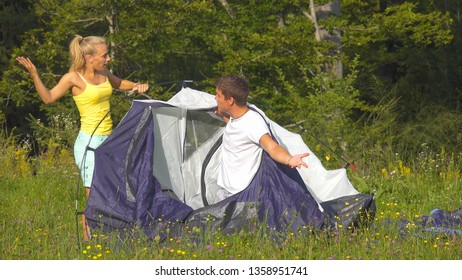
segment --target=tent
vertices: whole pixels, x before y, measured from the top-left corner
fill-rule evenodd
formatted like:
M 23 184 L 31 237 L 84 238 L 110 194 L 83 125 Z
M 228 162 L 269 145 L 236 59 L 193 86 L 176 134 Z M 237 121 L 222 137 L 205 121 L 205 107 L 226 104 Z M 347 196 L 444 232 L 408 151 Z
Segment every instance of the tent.
M 217 106 L 213 95 L 185 87 L 168 101 L 150 100 L 134 100 L 130 109 L 106 141 L 95 150 L 95 170 L 89 198 L 84 211 L 90 228 L 108 231 L 141 228 L 151 238 L 158 235 L 168 226 L 205 228 L 230 233 L 258 224 L 265 224 L 268 228 L 277 232 L 298 232 L 302 229 L 346 228 L 358 225 L 363 218 L 374 213 L 375 205 L 372 195 L 359 193 L 349 181 L 346 169 L 326 170 L 320 161 L 304 142 L 299 134 L 292 133 L 266 117 L 263 111 L 252 104 L 248 105 L 261 114 L 268 124 L 274 138 L 292 154 L 307 152 L 311 155 L 306 158 L 308 168 L 294 169 L 275 162 L 264 152 L 260 166 L 251 183 L 245 190 L 221 201 L 217 199 L 217 175 L 220 162 L 220 145 L 225 123 L 211 112 Z

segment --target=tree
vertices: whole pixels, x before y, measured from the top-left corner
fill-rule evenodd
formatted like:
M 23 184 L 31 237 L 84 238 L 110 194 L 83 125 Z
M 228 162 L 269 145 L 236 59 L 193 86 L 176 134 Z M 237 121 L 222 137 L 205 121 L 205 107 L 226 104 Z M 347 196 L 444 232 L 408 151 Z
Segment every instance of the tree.
M 394 140 L 390 143 L 402 151 L 408 151 L 410 156 L 420 149 L 423 140 L 436 151 L 440 146 L 457 151 L 460 147 L 460 134 L 458 130 L 450 128 L 462 126 L 459 108 L 461 99 L 460 91 L 461 87 L 460 55 L 458 49 L 460 45 L 460 19 L 456 16 L 461 7 L 460 1 L 377 1 L 345 0 L 341 3 L 343 12 L 337 24 L 342 27 L 344 50 L 349 57 L 359 57 L 360 64 L 355 70 L 360 72 L 355 85 L 361 92 L 362 99 L 376 107 L 378 113 L 383 109 L 382 105 L 388 100 L 393 103 L 396 114 L 396 123 L 381 133 L 384 135 L 392 131 Z M 446 127 L 442 132 L 441 127 Z
M 337 48 L 330 50 L 330 55 L 332 55 L 340 57 L 341 41 L 341 36 L 339 30 L 334 28 L 331 32 L 325 27 L 319 24 L 318 19 L 323 20 L 328 19 L 331 14 L 340 15 L 340 0 L 333 1 L 320 5 L 316 5 L 314 0 L 310 0 L 310 7 L 309 12 L 302 8 L 303 13 L 312 23 L 315 29 L 315 37 L 317 41 L 322 41 L 324 40 L 333 42 Z M 342 64 L 339 58 L 331 65 L 326 65 L 325 69 L 335 74 L 337 77 L 343 77 Z
M 0 79 L 2 79 L 4 71 L 8 68 L 9 58 L 15 46 L 19 45 L 21 41 L 19 35 L 32 26 L 35 18 L 30 14 L 28 9 L 29 5 L 29 1 L 21 0 L 23 1 L 15 1 L 5 0 L 0 3 Z M 4 110 L 0 110 L 0 124 L 2 128 L 5 126 L 6 118 L 5 120 Z M 8 104 L 9 100 L 3 96 L 0 95 L 0 104 Z
M 443 48 L 451 43 L 453 39 L 451 28 L 453 21 L 449 14 L 438 10 L 429 3 L 434 1 L 407 1 L 401 4 L 402 1 L 364 1 L 348 0 L 343 2 L 345 11 L 342 15 L 345 50 L 350 57 L 359 55 L 361 63 L 360 68 L 361 74 L 358 85 L 364 93 L 364 97 L 372 101 L 379 101 L 382 96 L 372 96 L 367 94 L 367 89 L 375 77 L 379 77 L 389 85 L 399 87 L 396 92 L 402 100 L 401 105 L 408 106 L 399 111 L 406 112 L 415 112 L 416 108 L 408 107 L 414 104 L 427 103 L 430 92 L 417 86 L 428 80 L 425 76 L 432 71 L 431 66 L 438 60 L 437 53 Z

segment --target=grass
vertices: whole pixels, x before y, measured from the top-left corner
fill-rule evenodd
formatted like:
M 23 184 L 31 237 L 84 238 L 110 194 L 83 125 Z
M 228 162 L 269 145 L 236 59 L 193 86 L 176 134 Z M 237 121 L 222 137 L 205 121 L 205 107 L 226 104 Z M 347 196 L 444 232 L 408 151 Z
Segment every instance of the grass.
M 357 189 L 364 193 L 375 193 L 377 212 L 372 226 L 352 231 L 346 230 L 314 233 L 307 235 L 290 235 L 280 244 L 260 232 L 244 232 L 228 235 L 202 232 L 202 242 L 195 242 L 191 235 L 169 236 L 162 242 L 155 238 L 150 241 L 141 234 L 123 240 L 115 233 L 94 233 L 92 240 L 80 245 L 81 227 L 78 236 L 76 228 L 76 189 L 78 173 L 71 154 L 68 150 L 53 149 L 38 158 L 27 158 L 27 147 L 5 144 L 1 152 L 0 183 L 2 194 L 0 198 L 0 210 L 2 214 L 0 220 L 0 259 L 7 260 L 207 260 L 298 260 L 462 260 L 462 236 L 438 235 L 419 231 L 416 223 L 421 215 L 428 215 L 432 209 L 439 208 L 447 211 L 459 208 L 462 204 L 460 167 L 462 162 L 462 156 L 431 152 L 427 150 L 416 158 L 415 162 L 406 165 L 400 161 L 398 155 L 393 156 L 386 166 L 376 166 L 372 163 L 362 167 L 359 172 L 349 171 L 350 179 Z M 84 189 L 78 193 L 79 211 L 84 207 Z M 411 222 L 403 232 L 398 226 L 403 219 Z

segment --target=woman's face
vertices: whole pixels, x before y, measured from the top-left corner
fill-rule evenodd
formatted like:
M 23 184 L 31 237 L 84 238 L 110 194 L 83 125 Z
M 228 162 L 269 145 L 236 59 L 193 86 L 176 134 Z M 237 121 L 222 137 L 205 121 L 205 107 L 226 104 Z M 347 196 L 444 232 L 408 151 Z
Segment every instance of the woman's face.
M 95 70 L 104 70 L 107 66 L 107 65 L 110 60 L 109 54 L 108 53 L 107 46 L 104 44 L 95 45 L 97 50 L 95 54 L 91 56 L 90 60 L 89 60 Z

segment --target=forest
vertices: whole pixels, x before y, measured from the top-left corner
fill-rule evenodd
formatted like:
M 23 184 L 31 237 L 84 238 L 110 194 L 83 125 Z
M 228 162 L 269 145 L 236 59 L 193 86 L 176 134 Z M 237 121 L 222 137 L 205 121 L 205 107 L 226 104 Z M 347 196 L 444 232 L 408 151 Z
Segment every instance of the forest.
M 459 153 L 462 147 L 462 23 L 461 18 L 462 2 L 457 0 L 334 0 L 238 0 L 85 0 L 3 0 L 0 4 L 0 122 L 3 137 L 34 143 L 33 154 L 39 154 L 52 146 L 71 147 L 78 131 L 79 116 L 70 94 L 50 105 L 46 105 L 39 99 L 29 74 L 14 60 L 18 56 L 28 56 L 35 63 L 45 84 L 51 89 L 69 69 L 69 43 L 76 34 L 84 36 L 97 35 L 107 38 L 111 58 L 110 70 L 120 77 L 150 84 L 149 97 L 166 101 L 183 86 L 214 93 L 214 81 L 220 76 L 232 73 L 244 75 L 250 82 L 252 103 L 264 110 L 271 119 L 296 132 L 302 125 L 304 140 L 317 151 L 325 146 L 350 159 L 362 161 L 385 161 L 384 154 L 397 153 L 407 162 L 415 159 L 423 146 L 436 152 Z M 130 103 L 123 92 L 113 94 L 113 118 L 116 124 L 128 110 Z

